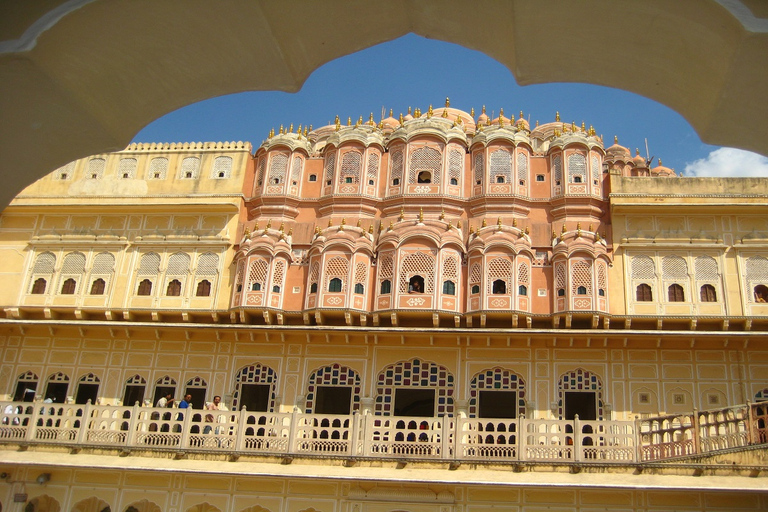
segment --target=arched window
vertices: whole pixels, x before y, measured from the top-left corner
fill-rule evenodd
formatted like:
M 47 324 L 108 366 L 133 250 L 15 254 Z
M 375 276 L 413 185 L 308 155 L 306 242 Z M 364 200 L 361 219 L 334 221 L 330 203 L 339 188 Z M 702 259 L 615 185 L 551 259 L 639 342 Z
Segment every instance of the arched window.
M 717 302 L 716 293 L 714 286 L 709 284 L 706 284 L 700 287 L 700 294 L 701 302 Z
M 178 279 L 174 279 L 168 283 L 166 294 L 168 296 L 181 296 L 181 283 Z
M 587 293 L 587 288 L 584 286 L 578 286 L 577 289 L 577 295 L 586 295 Z
M 427 184 L 431 183 L 431 173 L 428 171 L 420 171 L 418 174 L 417 179 L 417 183 L 423 183 Z
M 316 182 L 317 180 L 317 176 L 314 174 L 310 174 L 309 177 L 308 181 L 311 182 Z
M 755 302 L 760 303 L 764 303 L 768 302 L 768 287 L 762 284 L 755 286 L 754 291 Z
M 364 285 L 360 283 L 356 283 L 354 287 L 354 293 L 357 294 L 364 294 Z
M 519 285 L 518 290 L 518 294 L 521 296 L 527 296 L 527 287 L 524 285 Z
M 653 300 L 652 295 L 652 290 L 650 285 L 644 283 L 637 286 L 636 291 L 636 300 L 640 302 L 640 301 L 645 302 L 649 302 Z
M 385 280 L 381 282 L 380 293 L 383 294 L 387 294 L 391 293 L 391 281 L 389 280 Z
M 471 293 L 474 294 L 478 294 L 480 291 L 480 286 L 476 284 L 471 287 Z
M 203 280 L 198 283 L 196 291 L 196 296 L 201 297 L 206 297 L 210 296 L 211 290 L 211 282 L 207 280 Z
M 668 300 L 671 302 L 684 302 L 684 291 L 681 285 L 677 284 L 671 284 L 668 289 Z
M 330 292 L 341 292 L 342 288 L 342 283 L 341 279 L 337 278 L 334 278 L 329 281 L 329 285 L 328 290 Z
M 61 290 L 61 294 L 74 294 L 76 289 L 76 281 L 72 278 L 68 278 L 63 282 Z
M 101 278 L 97 278 L 97 279 L 93 281 L 90 292 L 91 295 L 103 295 L 105 291 L 105 284 L 106 286 L 105 280 Z
M 137 295 L 142 296 L 147 296 L 151 295 L 152 287 L 152 282 L 148 279 L 143 279 L 139 284 L 137 292 Z
M 278 285 L 273 285 L 272 290 L 272 292 L 277 293 L 279 293 L 281 291 L 281 287 Z
M 455 295 L 455 283 L 452 281 L 448 280 L 443 283 L 443 294 L 448 295 Z
M 505 294 L 507 293 L 506 288 L 506 283 L 503 279 L 498 279 L 492 282 L 492 294 Z
M 251 287 L 251 291 L 261 291 L 262 287 L 261 283 L 257 282 L 253 282 Z
M 422 276 L 416 275 L 411 277 L 409 281 L 408 290 L 409 293 L 424 293 L 424 280 Z
M 316 293 L 317 291 L 318 285 L 317 287 L 317 282 L 313 282 L 310 286 L 310 293 Z
M 44 294 L 46 289 L 47 281 L 43 278 L 39 278 L 34 281 L 34 283 L 31 292 L 33 294 Z
M 564 296 L 565 296 L 565 289 L 561 288 L 557 290 L 557 296 L 561 297 Z

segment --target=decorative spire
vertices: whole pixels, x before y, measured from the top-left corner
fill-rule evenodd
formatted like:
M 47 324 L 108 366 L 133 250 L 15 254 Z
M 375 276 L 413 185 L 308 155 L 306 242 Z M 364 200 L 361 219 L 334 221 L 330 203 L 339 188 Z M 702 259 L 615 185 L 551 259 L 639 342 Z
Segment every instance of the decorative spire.
M 343 231 L 345 226 L 346 222 L 345 218 L 342 218 L 341 223 L 339 229 L 339 231 Z
M 352 125 L 351 116 L 348 116 L 347 126 L 351 126 Z
M 259 230 L 259 226 L 258 219 L 255 223 L 254 227 L 254 231 Z
M 279 135 L 283 135 L 284 133 L 284 128 L 282 124 L 281 123 L 279 130 Z
M 662 159 L 660 158 L 658 159 L 659 165 L 660 166 L 662 166 Z
M 482 107 L 482 110 L 481 115 L 484 114 L 486 114 L 486 108 L 484 104 Z
M 318 226 L 316 226 L 315 229 L 315 234 L 317 235 L 321 234 L 321 228 Z
M 444 208 L 442 208 L 441 211 L 439 218 L 439 220 L 444 220 L 445 216 Z
M 271 128 L 269 133 L 268 138 L 271 139 L 275 134 L 274 128 Z
M 487 227 L 487 223 L 486 218 L 483 218 L 482 225 L 483 228 Z
M 433 108 L 431 104 L 430 104 L 428 108 L 427 114 L 427 118 L 431 118 L 433 115 Z
M 369 121 L 368 124 L 372 126 L 374 126 L 375 125 L 374 116 L 372 112 L 371 112 L 369 117 Z
M 601 239 L 601 237 L 599 233 L 596 233 L 596 235 L 595 239 L 598 243 Z
M 329 218 L 328 223 L 328 227 L 332 227 L 332 218 Z
M 280 232 L 284 232 L 284 222 L 281 222 L 279 229 Z
M 305 125 L 304 129 L 303 134 L 305 138 L 308 136 L 308 129 Z
M 497 229 L 498 231 L 502 231 L 502 222 L 501 217 L 498 217 L 497 222 Z
M 513 218 L 513 227 L 517 227 L 517 219 L 515 218 Z
M 390 118 L 393 117 L 393 110 L 391 107 L 389 111 L 389 116 Z
M 457 222 L 457 227 L 458 229 L 462 229 L 462 223 L 460 219 Z
M 559 122 L 561 121 L 559 111 L 556 111 L 556 120 L 554 121 Z
M 399 115 L 399 122 L 401 126 L 404 124 L 404 120 L 403 115 L 401 112 Z
M 475 111 L 473 106 L 471 109 L 471 110 L 470 114 L 473 119 L 474 119 L 475 115 Z
M 393 223 L 391 220 L 387 230 L 390 231 L 394 230 L 393 229 Z
M 582 132 L 586 132 L 585 124 L 584 121 L 582 121 L 581 126 L 581 130 Z
M 291 123 L 289 127 L 289 129 L 287 133 L 293 133 L 293 129 L 294 129 L 293 123 Z
M 446 109 L 450 107 L 450 102 L 449 97 L 446 97 L 445 103 L 445 107 Z
M 270 229 L 272 225 L 272 222 L 270 218 L 268 221 L 265 229 Z
M 361 219 L 358 219 L 357 222 L 356 226 L 357 228 L 361 228 Z
M 572 121 L 571 126 L 571 132 L 574 133 L 576 132 L 576 128 L 577 129 L 574 121 Z
M 400 212 L 398 219 L 399 221 L 403 221 L 404 219 L 404 207 L 401 207 Z
M 519 113 L 519 118 L 520 120 L 524 120 L 523 112 L 522 109 Z
M 416 107 L 414 111 L 413 117 L 418 118 L 420 118 L 421 117 L 421 113 L 420 108 Z
M 557 238 L 557 235 L 554 229 L 552 231 L 552 235 L 551 237 L 553 240 Z
M 565 234 L 567 231 L 565 223 L 562 226 L 561 234 Z
M 341 127 L 340 122 L 339 116 L 337 115 L 336 114 L 335 121 L 335 131 L 339 131 Z
M 360 127 L 363 123 L 363 119 L 362 115 L 360 115 L 358 121 L 357 121 L 355 126 L 358 127 Z
M 420 207 L 420 209 L 418 219 L 419 223 L 423 223 L 424 219 L 423 211 L 423 207 Z
M 444 109 L 441 115 L 442 118 L 448 118 L 448 113 L 447 109 Z
M 410 105 L 408 108 L 408 115 L 411 115 L 412 113 L 412 108 Z
M 293 228 L 292 226 L 289 230 L 287 235 L 289 236 L 289 237 L 293 235 Z
M 370 224 L 367 231 L 369 234 L 373 234 L 373 224 Z
M 539 120 L 536 120 L 535 127 L 536 128 L 540 127 L 539 126 Z
M 250 236 L 250 229 L 249 231 L 248 227 L 245 227 L 243 235 L 246 239 L 247 238 Z
M 524 231 L 527 236 L 529 233 L 529 228 L 530 227 L 526 226 Z
M 614 144 L 618 144 L 618 138 L 615 134 L 614 137 Z

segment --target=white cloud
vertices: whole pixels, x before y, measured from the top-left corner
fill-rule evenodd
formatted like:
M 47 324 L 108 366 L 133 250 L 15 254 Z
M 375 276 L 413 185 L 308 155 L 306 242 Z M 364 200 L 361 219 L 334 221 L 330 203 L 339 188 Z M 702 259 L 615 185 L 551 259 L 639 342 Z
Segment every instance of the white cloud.
M 735 148 L 720 148 L 713 151 L 706 157 L 685 165 L 684 175 L 698 177 L 768 177 L 768 157 Z

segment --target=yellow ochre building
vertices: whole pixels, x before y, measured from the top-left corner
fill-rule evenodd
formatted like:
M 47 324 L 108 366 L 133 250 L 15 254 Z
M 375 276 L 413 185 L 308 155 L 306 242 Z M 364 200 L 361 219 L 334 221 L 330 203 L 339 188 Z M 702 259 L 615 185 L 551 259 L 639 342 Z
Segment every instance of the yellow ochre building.
M 768 510 L 768 178 L 688 178 L 631 153 L 616 140 L 607 146 L 593 128 L 559 120 L 531 127 L 522 113 L 494 118 L 443 106 L 380 119 L 350 119 L 319 128 L 283 126 L 256 148 L 245 142 L 132 144 L 122 151 L 79 159 L 29 185 L 0 216 L 0 348 L 0 510 L 44 512 L 257 512 L 724 511 Z

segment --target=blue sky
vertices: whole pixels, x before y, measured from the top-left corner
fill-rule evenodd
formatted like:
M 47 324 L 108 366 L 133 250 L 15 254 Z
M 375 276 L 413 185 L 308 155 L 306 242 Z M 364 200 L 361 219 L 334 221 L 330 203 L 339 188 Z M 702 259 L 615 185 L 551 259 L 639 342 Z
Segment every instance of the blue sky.
M 383 110 L 406 113 L 409 106 L 426 110 L 429 105 L 442 106 L 448 96 L 452 106 L 469 112 L 474 106 L 477 116 L 484 104 L 489 115 L 503 107 L 505 116 L 522 111 L 532 124 L 554 121 L 557 110 L 563 121 L 593 125 L 609 147 L 615 137 L 634 154 L 637 147 L 644 156 L 646 137 L 651 156 L 662 159 L 664 165 L 689 175 L 768 175 L 768 158 L 742 151 L 703 144 L 686 120 L 671 109 L 636 94 L 599 86 L 569 83 L 519 86 L 510 70 L 485 54 L 453 44 L 408 35 L 326 63 L 314 72 L 297 93 L 268 91 L 233 94 L 200 102 L 167 114 L 141 130 L 134 138 L 134 142 L 249 141 L 256 147 L 266 138 L 270 128 L 300 124 L 318 127 L 331 123 L 337 114 L 345 124 L 347 117 L 367 119 L 372 111 L 377 122 Z

